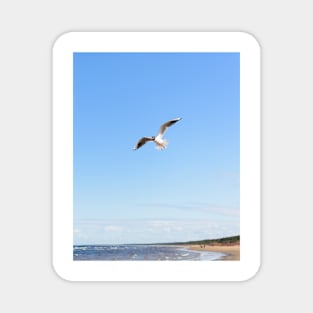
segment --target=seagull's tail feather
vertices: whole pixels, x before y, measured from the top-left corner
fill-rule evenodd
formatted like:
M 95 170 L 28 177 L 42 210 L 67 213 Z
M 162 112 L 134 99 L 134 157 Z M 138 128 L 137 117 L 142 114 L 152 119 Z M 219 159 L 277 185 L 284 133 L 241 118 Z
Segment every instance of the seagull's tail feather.
M 159 145 L 158 143 L 155 148 L 158 150 L 163 150 L 167 148 L 169 142 L 167 141 L 169 140 L 163 140 L 162 144 Z

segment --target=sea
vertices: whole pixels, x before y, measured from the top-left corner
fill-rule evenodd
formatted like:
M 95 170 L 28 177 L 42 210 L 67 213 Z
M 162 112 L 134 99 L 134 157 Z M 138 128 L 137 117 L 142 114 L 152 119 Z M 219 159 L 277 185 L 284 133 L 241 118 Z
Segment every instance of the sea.
M 153 245 L 74 245 L 73 250 L 73 259 L 79 261 L 156 261 L 191 261 L 220 260 L 225 254 L 217 252 L 201 251 L 196 251 L 177 246 Z

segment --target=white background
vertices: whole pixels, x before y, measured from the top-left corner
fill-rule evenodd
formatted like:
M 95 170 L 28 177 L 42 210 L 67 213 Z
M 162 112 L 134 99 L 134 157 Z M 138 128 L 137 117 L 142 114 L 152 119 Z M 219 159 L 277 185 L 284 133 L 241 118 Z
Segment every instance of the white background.
M 309 1 L 264 1 L 260 2 L 246 1 L 164 1 L 56 1 L 47 2 L 31 0 L 27 1 L 2 1 L 0 5 L 0 91 L 0 181 L 1 297 L 0 310 L 4 312 L 86 312 L 101 311 L 118 312 L 207 311 L 227 312 L 233 310 L 244 312 L 285 311 L 312 311 L 311 295 L 312 263 L 311 243 L 312 231 L 313 122 L 313 101 L 312 90 L 313 54 L 311 6 Z M 56 276 L 51 265 L 51 151 L 51 48 L 54 41 L 61 33 L 80 30 L 93 31 L 167 31 L 246 31 L 252 33 L 262 45 L 262 268 L 255 278 L 243 283 L 69 283 Z

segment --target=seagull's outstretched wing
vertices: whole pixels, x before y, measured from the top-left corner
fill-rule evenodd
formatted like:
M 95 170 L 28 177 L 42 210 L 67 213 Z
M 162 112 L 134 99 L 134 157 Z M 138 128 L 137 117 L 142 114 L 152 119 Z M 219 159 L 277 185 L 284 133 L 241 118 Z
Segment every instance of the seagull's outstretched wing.
M 171 120 L 167 122 L 162 125 L 161 126 L 159 132 L 157 136 L 160 137 L 162 137 L 167 129 L 167 128 L 171 126 L 182 119 L 183 118 L 178 118 Z
M 143 146 L 146 142 L 151 141 L 152 141 L 155 139 L 151 137 L 144 137 L 140 139 L 134 147 L 133 150 L 136 150 Z

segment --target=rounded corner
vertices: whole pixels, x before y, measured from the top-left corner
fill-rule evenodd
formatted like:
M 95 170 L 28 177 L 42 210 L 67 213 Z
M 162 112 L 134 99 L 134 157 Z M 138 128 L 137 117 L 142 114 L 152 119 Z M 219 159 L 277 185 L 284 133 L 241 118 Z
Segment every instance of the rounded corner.
M 69 37 L 70 37 L 75 33 L 72 31 L 67 31 L 69 32 L 64 32 L 58 35 L 55 39 L 52 44 L 52 50 L 54 51 L 60 47 L 58 46 L 61 46 L 68 41 Z
M 74 281 L 68 277 L 67 276 L 66 274 L 62 273 L 62 270 L 59 270 L 55 263 L 52 262 L 51 264 L 52 270 L 57 277 L 61 280 L 66 282 L 70 282 L 70 283 Z
M 259 273 L 262 267 L 261 261 L 257 261 L 259 262 L 255 264 L 256 265 L 252 267 L 251 270 L 246 273 L 244 278 L 239 281 L 244 282 L 248 282 L 254 279 Z
M 257 37 L 253 34 L 247 31 L 240 31 L 239 33 L 247 43 L 248 44 L 249 44 L 256 47 L 260 52 L 261 50 L 261 44 Z

